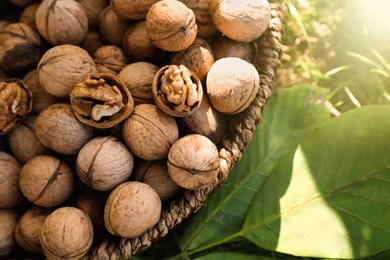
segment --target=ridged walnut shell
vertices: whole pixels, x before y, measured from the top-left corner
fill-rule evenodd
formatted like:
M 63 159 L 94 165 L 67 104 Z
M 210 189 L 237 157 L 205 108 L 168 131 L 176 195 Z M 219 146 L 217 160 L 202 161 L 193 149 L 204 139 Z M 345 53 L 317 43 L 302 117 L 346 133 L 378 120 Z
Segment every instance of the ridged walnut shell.
M 126 85 L 115 75 L 104 73 L 88 76 L 82 81 L 76 84 L 70 94 L 71 107 L 77 119 L 83 123 L 98 128 L 110 128 L 120 123 L 130 116 L 133 111 L 134 105 L 133 99 Z

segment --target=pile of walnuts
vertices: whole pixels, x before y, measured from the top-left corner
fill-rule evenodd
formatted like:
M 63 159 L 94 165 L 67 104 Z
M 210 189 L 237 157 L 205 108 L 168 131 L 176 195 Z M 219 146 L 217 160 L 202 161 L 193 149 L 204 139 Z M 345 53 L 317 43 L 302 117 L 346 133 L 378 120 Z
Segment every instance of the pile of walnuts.
M 259 38 L 268 27 L 272 15 L 268 0 L 145 0 L 141 1 L 115 0 L 11 0 L 0 2 L 0 257 L 10 255 L 17 246 L 32 254 L 43 254 L 49 259 L 79 259 L 88 253 L 94 241 L 111 235 L 126 238 L 138 237 L 159 222 L 162 209 L 181 196 L 184 190 L 196 190 L 207 186 L 216 181 L 220 169 L 219 144 L 229 125 L 229 116 L 244 111 L 255 98 L 260 86 L 259 75 L 253 63 L 257 54 L 255 40 Z

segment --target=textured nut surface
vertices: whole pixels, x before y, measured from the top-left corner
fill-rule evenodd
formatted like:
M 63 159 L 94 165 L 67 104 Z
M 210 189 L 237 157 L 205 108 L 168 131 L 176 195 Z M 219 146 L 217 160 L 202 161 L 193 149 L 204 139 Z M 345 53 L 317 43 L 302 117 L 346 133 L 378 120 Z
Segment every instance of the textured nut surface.
M 120 17 L 124 19 L 135 20 L 143 20 L 145 19 L 150 7 L 155 3 L 159 1 L 160 0 L 135 0 L 131 1 L 125 0 L 112 0 L 111 5 L 115 13 Z
M 248 62 L 253 63 L 257 55 L 256 52 L 256 45 L 252 42 L 242 42 L 236 41 L 224 36 L 219 36 L 213 45 L 213 52 L 215 60 L 228 57 L 235 57 L 240 58 Z
M 111 234 L 128 238 L 134 237 L 142 234 L 157 223 L 160 217 L 161 211 L 161 202 L 158 195 L 149 185 L 137 181 L 133 182 L 126 182 L 115 188 L 109 196 L 107 200 L 104 212 L 104 219 L 106 227 Z
M 159 48 L 168 51 L 180 51 L 186 49 L 195 39 L 197 32 L 197 25 L 196 25 L 194 12 L 181 2 L 174 0 L 162 0 L 152 5 L 147 14 L 146 19 L 146 26 L 147 32 L 152 43 Z
M 83 182 L 96 190 L 105 191 L 111 190 L 121 183 L 127 180 L 132 173 L 134 162 L 133 156 L 126 146 L 120 142 L 120 140 L 114 137 L 109 136 L 107 137 L 96 137 L 83 146 L 77 157 L 76 166 L 78 175 Z
M 5 152 L 0 151 L 0 208 L 8 208 L 18 206 L 23 201 L 23 197 L 19 185 L 19 177 L 21 169 L 20 163 L 12 155 Z
M 172 179 L 181 187 L 191 190 L 195 190 L 207 186 L 216 180 L 219 171 L 220 161 L 217 147 L 206 137 L 196 134 L 195 134 L 182 137 L 173 144 L 169 152 L 168 159 L 168 172 Z
M 127 64 L 127 58 L 124 52 L 121 48 L 114 45 L 107 45 L 100 47 L 94 54 L 94 58 L 95 62 L 97 65 L 99 72 L 105 72 L 113 74 L 116 74 L 120 72 Z
M 75 116 L 70 105 L 65 103 L 57 103 L 49 106 L 40 112 L 35 122 L 35 133 L 41 143 L 48 148 L 62 154 L 72 155 L 77 154 L 83 145 L 93 137 L 93 128 L 80 122 Z
M 260 80 L 259 75 L 255 67 L 251 64 L 239 58 L 233 57 L 218 59 L 213 65 L 210 70 L 207 77 L 206 84 L 207 91 L 210 101 L 214 108 L 223 113 L 230 114 L 236 114 L 246 109 L 255 98 L 259 88 Z
M 100 35 L 104 43 L 111 44 L 121 47 L 123 41 L 123 37 L 127 30 L 130 25 L 129 21 L 119 18 L 113 10 L 112 6 L 110 5 L 101 12 L 99 16 L 99 27 Z
M 134 104 L 131 94 L 123 82 L 119 78 L 112 74 L 100 73 L 86 78 L 80 82 L 76 84 L 70 94 L 71 106 L 76 117 L 82 122 L 97 128 L 109 128 L 114 126 L 126 119 L 133 112 Z
M 5 256 L 11 253 L 13 250 L 16 244 L 14 236 L 15 228 L 18 222 L 19 218 L 19 216 L 16 210 L 8 209 L 0 209 L 0 256 Z
M 78 3 L 80 3 L 84 10 L 88 19 L 88 27 L 93 30 L 99 29 L 98 28 L 98 21 L 100 13 L 110 4 L 107 0 L 77 0 Z
M 93 241 L 93 227 L 90 219 L 84 212 L 79 209 L 72 207 L 62 207 L 51 213 L 45 220 L 40 233 L 40 241 L 46 257 L 49 259 L 81 259 L 81 257 L 85 255 L 91 246 Z
M 88 18 L 81 4 L 74 0 L 44 0 L 37 9 L 36 14 L 36 25 L 39 32 L 51 45 L 71 44 L 76 45 L 80 44 L 84 39 L 88 30 Z
M 178 138 L 178 128 L 174 118 L 162 112 L 157 106 L 150 104 L 141 104 L 136 106 L 132 114 L 124 123 L 122 128 L 124 141 L 133 154 L 143 159 L 152 161 L 162 159 L 167 157 L 170 147 Z
M 268 0 L 248 0 L 244 1 L 228 0 L 210 0 L 209 10 L 215 25 L 221 33 L 230 38 L 238 41 L 249 42 L 259 38 L 265 31 L 268 27 L 271 16 L 271 9 Z
M 23 194 L 28 200 L 36 205 L 46 207 L 51 207 L 56 206 L 65 201 L 71 194 L 73 190 L 73 175 L 72 171 L 67 164 L 54 157 L 45 155 L 40 155 L 28 161 L 21 169 L 19 181 L 20 188 Z
M 8 132 L 11 130 L 31 112 L 32 108 L 32 93 L 24 83 L 24 82 L 18 79 L 14 78 L 12 79 L 8 79 L 0 82 L 0 135 Z
M 152 87 L 153 96 L 157 106 L 166 113 L 173 116 L 182 117 L 186 116 L 194 112 L 199 106 L 201 102 L 203 94 L 203 90 L 202 85 L 198 77 L 191 71 L 183 65 L 175 66 L 177 65 L 166 65 L 159 70 L 155 76 Z

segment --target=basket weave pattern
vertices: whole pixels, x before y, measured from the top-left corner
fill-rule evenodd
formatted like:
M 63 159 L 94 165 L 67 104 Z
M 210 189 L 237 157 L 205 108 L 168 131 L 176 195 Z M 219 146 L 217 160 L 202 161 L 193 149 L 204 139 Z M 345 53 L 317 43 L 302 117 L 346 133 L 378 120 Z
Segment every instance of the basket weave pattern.
M 229 125 L 229 131 L 224 137 L 219 147 L 219 155 L 221 159 L 220 170 L 217 181 L 206 187 L 195 191 L 186 191 L 181 198 L 173 202 L 166 208 L 162 212 L 159 222 L 153 227 L 143 234 L 138 237 L 129 239 L 125 238 L 120 238 L 112 240 L 105 240 L 95 247 L 89 258 L 92 259 L 117 259 L 121 256 L 126 258 L 134 254 L 151 246 L 152 242 L 165 236 L 169 230 L 179 224 L 191 214 L 199 210 L 203 205 L 208 194 L 212 192 L 218 185 L 226 179 L 237 161 L 241 158 L 242 153 L 252 138 L 252 134 L 262 117 L 263 111 L 271 94 L 271 88 L 273 90 L 276 71 L 280 64 L 280 60 L 282 52 L 281 43 L 283 26 L 282 21 L 283 14 L 280 0 L 271 1 L 272 17 L 269 27 L 263 35 L 255 41 L 257 45 L 258 52 L 255 64 L 260 76 L 260 87 L 255 99 L 249 107 L 240 114 L 232 116 Z

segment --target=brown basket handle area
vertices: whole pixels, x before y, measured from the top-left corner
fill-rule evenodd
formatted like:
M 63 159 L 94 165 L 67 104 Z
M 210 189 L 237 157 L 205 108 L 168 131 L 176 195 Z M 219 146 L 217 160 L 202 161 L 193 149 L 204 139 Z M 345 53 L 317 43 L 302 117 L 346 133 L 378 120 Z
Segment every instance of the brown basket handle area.
M 88 257 L 91 259 L 117 259 L 121 256 L 127 258 L 134 254 L 151 246 L 152 242 L 166 235 L 170 229 L 174 227 L 180 223 L 191 214 L 199 210 L 204 203 L 207 196 L 215 187 L 226 179 L 237 161 L 241 158 L 243 151 L 249 143 L 252 138 L 252 134 L 262 117 L 263 111 L 271 95 L 271 91 L 274 87 L 275 75 L 280 63 L 282 52 L 282 47 L 281 42 L 283 27 L 282 18 L 283 20 L 282 4 L 281 0 L 270 1 L 272 12 L 272 18 L 269 27 L 261 37 L 255 41 L 258 49 L 258 54 L 255 62 L 260 76 L 260 87 L 255 99 L 247 109 L 241 113 L 232 117 L 230 124 L 230 133 L 224 137 L 220 145 L 219 153 L 221 161 L 220 171 L 217 181 L 206 187 L 198 190 L 193 191 L 187 190 L 181 198 L 171 203 L 169 207 L 165 208 L 162 212 L 159 222 L 153 227 L 139 237 L 131 238 L 119 238 L 111 240 L 105 240 L 95 247 L 92 252 Z

